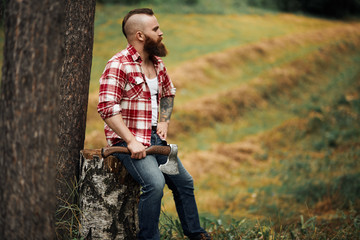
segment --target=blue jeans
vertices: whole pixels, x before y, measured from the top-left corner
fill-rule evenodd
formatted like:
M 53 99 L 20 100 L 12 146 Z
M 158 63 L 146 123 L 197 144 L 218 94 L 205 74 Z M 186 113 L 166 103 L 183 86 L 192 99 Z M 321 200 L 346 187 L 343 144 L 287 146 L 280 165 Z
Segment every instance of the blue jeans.
M 158 227 L 161 208 L 161 200 L 163 196 L 163 190 L 166 183 L 173 194 L 178 215 L 185 235 L 192 238 L 200 233 L 205 233 L 204 229 L 200 227 L 198 212 L 194 194 L 193 178 L 186 170 L 179 159 L 179 170 L 180 174 L 176 175 L 166 175 L 159 170 L 158 166 L 166 162 L 168 156 L 156 155 L 148 155 L 143 159 L 139 160 L 130 158 L 130 155 L 124 154 L 114 154 L 124 165 L 133 178 L 142 186 L 139 204 L 139 208 L 138 212 L 139 218 L 139 226 L 140 230 L 138 234 L 138 239 L 144 239 L 159 240 L 160 236 Z M 165 144 L 153 130 L 151 138 L 151 145 L 163 145 Z M 126 146 L 126 142 L 121 142 L 116 146 Z

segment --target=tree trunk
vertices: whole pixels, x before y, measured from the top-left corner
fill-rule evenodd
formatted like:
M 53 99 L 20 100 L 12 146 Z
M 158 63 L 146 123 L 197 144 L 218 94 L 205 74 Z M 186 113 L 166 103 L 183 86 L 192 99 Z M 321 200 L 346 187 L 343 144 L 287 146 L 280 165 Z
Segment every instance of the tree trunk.
M 58 116 L 57 106 L 58 102 L 58 89 L 59 69 L 62 63 L 63 29 L 64 25 L 63 10 L 63 1 L 59 0 L 40 1 L 36 0 L 29 0 L 25 1 L 6 1 L 5 37 L 3 71 L 0 96 L 1 100 L 0 110 L 1 114 L 0 130 L 1 134 L 0 149 L 0 239 L 12 240 L 25 239 L 54 239 L 55 235 L 54 218 L 54 211 L 56 202 L 55 193 L 55 163 L 58 140 L 57 136 Z
M 105 159 L 101 158 L 100 150 L 81 150 L 80 163 L 81 175 L 79 188 L 81 215 L 81 236 L 86 239 L 113 240 L 129 240 L 136 239 L 136 234 L 138 230 L 138 217 L 137 212 L 140 187 L 137 182 L 133 179 L 122 164 L 116 157 L 110 156 Z
M 95 0 L 66 0 L 66 16 L 65 20 L 66 24 L 65 37 L 65 56 L 60 83 L 60 104 L 59 127 L 59 144 L 57 160 L 57 185 L 58 209 L 57 213 L 59 238 L 64 239 L 68 239 L 69 231 L 72 226 L 70 226 L 75 218 L 74 211 L 70 211 L 70 209 L 76 210 L 76 188 L 79 171 L 79 153 L 84 147 L 89 87 L 92 58 L 94 31 Z

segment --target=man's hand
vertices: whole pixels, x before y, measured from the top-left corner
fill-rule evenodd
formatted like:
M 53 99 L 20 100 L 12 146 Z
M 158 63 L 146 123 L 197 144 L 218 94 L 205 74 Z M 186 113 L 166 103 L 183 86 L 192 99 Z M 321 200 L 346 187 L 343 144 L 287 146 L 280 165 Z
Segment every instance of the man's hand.
M 141 143 L 134 139 L 133 141 L 129 142 L 127 147 L 131 153 L 131 158 L 136 159 L 142 159 L 146 157 L 146 150 L 145 146 Z
M 169 123 L 167 122 L 159 122 L 157 126 L 157 133 L 160 137 L 162 140 L 166 140 L 167 136 L 168 128 Z

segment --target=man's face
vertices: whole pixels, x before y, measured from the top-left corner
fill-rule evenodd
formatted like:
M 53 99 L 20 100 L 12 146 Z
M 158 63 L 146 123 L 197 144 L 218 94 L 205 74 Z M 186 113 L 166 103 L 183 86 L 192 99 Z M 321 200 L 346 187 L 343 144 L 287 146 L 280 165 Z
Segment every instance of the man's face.
M 164 44 L 161 42 L 162 38 L 160 35 L 157 40 L 153 39 L 150 37 L 146 35 L 145 34 L 146 39 L 144 45 L 144 49 L 150 56 L 154 55 L 160 57 L 164 57 L 166 56 L 168 52 Z

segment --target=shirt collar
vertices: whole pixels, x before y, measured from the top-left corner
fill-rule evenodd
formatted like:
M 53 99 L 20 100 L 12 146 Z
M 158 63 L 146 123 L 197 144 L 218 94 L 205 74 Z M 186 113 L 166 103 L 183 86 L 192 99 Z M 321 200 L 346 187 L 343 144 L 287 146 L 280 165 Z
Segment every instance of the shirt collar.
M 127 49 L 128 52 L 130 56 L 133 60 L 135 62 L 141 62 L 142 60 L 140 55 L 132 45 L 128 44 Z

